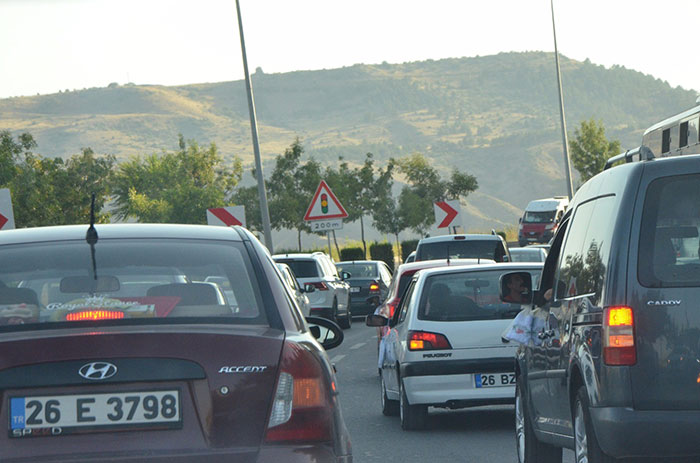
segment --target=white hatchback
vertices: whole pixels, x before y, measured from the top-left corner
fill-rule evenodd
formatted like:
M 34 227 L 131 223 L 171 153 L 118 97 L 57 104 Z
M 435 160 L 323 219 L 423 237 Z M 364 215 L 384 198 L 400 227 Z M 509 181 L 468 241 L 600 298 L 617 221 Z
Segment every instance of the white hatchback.
M 381 381 L 382 412 L 386 415 L 400 414 L 402 429 L 419 429 L 424 427 L 429 406 L 453 409 L 492 404 L 513 404 L 515 395 L 514 357 L 517 346 L 501 337 L 521 308 L 518 302 L 502 302 L 499 297 L 499 286 L 512 287 L 514 299 L 535 289 L 523 287 L 521 282 L 501 281 L 501 276 L 507 272 L 527 271 L 532 274 L 533 287 L 537 284 L 542 267 L 541 263 L 502 263 L 494 264 L 436 268 L 419 271 L 413 278 L 391 320 L 377 315 L 367 317 L 367 325 L 374 326 L 387 324 L 391 327 L 380 355 L 382 368 Z

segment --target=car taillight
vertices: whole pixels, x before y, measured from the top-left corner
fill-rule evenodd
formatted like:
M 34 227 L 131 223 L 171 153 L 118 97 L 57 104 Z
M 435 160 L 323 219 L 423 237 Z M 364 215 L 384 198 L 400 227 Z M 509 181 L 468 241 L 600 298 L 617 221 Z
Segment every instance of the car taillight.
M 286 341 L 283 348 L 279 376 L 265 439 L 269 443 L 324 441 L 332 440 L 334 403 L 331 390 L 335 392 L 335 386 L 332 382 L 329 389 L 322 366 L 312 353 L 298 343 Z
M 309 284 L 313 285 L 316 289 L 323 291 L 329 290 L 329 289 L 328 285 L 324 282 L 313 282 Z
M 448 340 L 444 335 L 437 333 L 418 331 L 409 331 L 408 335 L 409 349 L 410 351 L 421 350 L 437 350 L 450 349 L 452 348 Z
M 544 228 L 546 230 L 550 230 L 554 228 L 555 227 L 555 223 L 548 223 L 550 224 L 546 224 Z
M 66 321 L 104 320 L 119 319 L 124 319 L 124 313 L 119 311 L 97 310 L 89 310 L 80 312 L 70 313 L 66 315 Z
M 378 283 L 375 281 L 374 281 L 370 284 L 369 288 L 369 292 L 371 293 L 375 293 L 380 291 L 380 287 Z
M 634 336 L 634 321 L 633 312 L 630 307 L 608 307 L 604 312 L 603 336 L 604 356 L 605 365 L 634 365 L 636 362 L 636 352 Z

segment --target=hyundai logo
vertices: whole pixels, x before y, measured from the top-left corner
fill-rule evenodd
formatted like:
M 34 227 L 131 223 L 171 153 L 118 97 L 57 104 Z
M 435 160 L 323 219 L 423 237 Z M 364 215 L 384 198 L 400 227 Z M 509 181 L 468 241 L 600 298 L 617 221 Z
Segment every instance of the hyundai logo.
M 78 370 L 79 375 L 88 380 L 102 380 L 107 379 L 113 376 L 117 373 L 117 367 L 113 364 L 106 362 L 93 362 L 84 365 Z

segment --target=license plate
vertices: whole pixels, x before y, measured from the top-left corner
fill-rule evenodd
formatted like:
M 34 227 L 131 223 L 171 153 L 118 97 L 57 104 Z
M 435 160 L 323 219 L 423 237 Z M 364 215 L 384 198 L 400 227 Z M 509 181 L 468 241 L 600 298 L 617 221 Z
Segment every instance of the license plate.
M 127 428 L 180 428 L 182 424 L 179 390 L 157 390 L 122 393 L 105 393 L 45 396 L 10 397 L 10 414 L 9 433 L 10 437 L 52 436 L 83 432 L 95 432 Z
M 502 373 L 480 374 L 476 374 L 474 374 L 475 386 L 476 388 L 497 387 L 511 386 L 516 384 L 515 373 Z
M 351 287 L 350 290 L 351 293 L 356 293 L 360 292 L 360 287 Z

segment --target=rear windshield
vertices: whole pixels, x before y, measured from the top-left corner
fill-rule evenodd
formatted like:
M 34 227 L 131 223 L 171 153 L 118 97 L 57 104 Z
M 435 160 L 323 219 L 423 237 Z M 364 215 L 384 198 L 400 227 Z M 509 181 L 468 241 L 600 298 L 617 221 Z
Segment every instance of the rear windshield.
M 544 253 L 539 249 L 510 249 L 511 262 L 544 262 Z
M 373 264 L 347 263 L 349 264 L 340 263 L 335 265 L 340 273 L 342 271 L 350 273 L 352 279 L 373 278 L 377 278 L 378 276 L 377 266 Z
M 529 223 L 549 223 L 554 221 L 556 211 L 542 211 L 540 212 L 526 211 L 523 221 Z
M 176 320 L 252 324 L 267 324 L 266 314 L 261 309 L 260 291 L 245 249 L 240 243 L 193 240 L 127 240 L 103 239 L 94 246 L 94 255 L 86 241 L 55 242 L 26 245 L 0 246 L 0 261 L 4 262 L 0 270 L 0 330 L 27 329 L 41 325 L 70 326 L 81 322 L 126 323 L 157 323 Z
M 421 243 L 418 248 L 417 253 L 417 261 L 433 260 L 438 259 L 475 258 L 490 259 L 496 262 L 502 262 L 505 254 L 505 250 L 503 244 L 498 240 L 456 240 L 426 243 Z
M 700 227 L 700 174 L 662 178 L 651 183 L 645 199 L 640 238 L 638 279 L 645 287 L 700 287 L 699 231 Z
M 315 260 L 311 259 L 301 259 L 297 260 L 289 259 L 275 259 L 276 262 L 287 264 L 290 267 L 297 278 L 301 278 L 318 277 L 319 275 L 318 268 Z
M 518 270 L 516 269 L 455 273 L 435 275 L 426 279 L 422 292 L 418 312 L 418 318 L 422 320 L 437 321 L 471 321 L 478 320 L 513 319 L 521 309 L 521 305 L 502 302 L 499 297 L 499 282 L 502 274 Z M 538 286 L 539 270 L 531 271 L 533 286 L 532 290 Z

